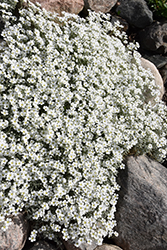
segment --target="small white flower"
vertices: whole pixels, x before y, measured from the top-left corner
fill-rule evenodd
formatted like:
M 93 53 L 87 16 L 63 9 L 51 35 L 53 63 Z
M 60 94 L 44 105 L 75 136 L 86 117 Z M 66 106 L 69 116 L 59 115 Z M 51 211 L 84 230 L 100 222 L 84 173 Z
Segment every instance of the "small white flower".
M 45 238 L 56 239 L 55 232 L 62 232 L 65 240 L 73 239 L 78 246 L 84 242 L 91 244 L 92 240 L 96 240 L 97 244 L 101 244 L 104 236 L 116 234 L 113 230 L 115 224 L 114 215 L 118 198 L 116 193 L 120 188 L 116 181 L 119 168 L 124 169 L 123 159 L 132 149 L 137 152 L 152 154 L 160 160 L 165 157 L 167 142 L 166 138 L 167 126 L 164 122 L 167 117 L 167 109 L 158 98 L 158 94 L 153 77 L 149 71 L 143 69 L 140 64 L 140 55 L 137 51 L 138 44 L 128 43 L 125 33 L 120 32 L 120 23 L 113 25 L 109 21 L 109 15 L 89 11 L 89 15 L 85 20 L 76 15 L 64 13 L 64 18 L 50 13 L 36 5 L 30 3 L 29 8 L 23 7 L 20 11 L 20 16 L 18 20 L 12 16 L 12 12 L 4 12 L 5 27 L 2 33 L 6 42 L 1 46 L 0 67 L 1 78 L 0 91 L 0 131 L 1 177 L 0 188 L 4 191 L 0 193 L 1 200 L 0 209 L 4 216 L 13 215 L 25 209 L 33 220 L 40 222 L 38 230 L 32 230 L 29 240 L 35 241 L 38 233 L 42 233 Z M 14 9 L 18 1 L 5 0 L 0 6 L 1 10 Z M 150 103 L 147 104 L 143 93 L 148 92 L 155 97 L 156 106 L 152 107 Z M 111 30 L 114 36 L 108 35 Z M 5 231 L 8 225 L 3 224 Z M 99 220 L 101 224 L 99 229 Z

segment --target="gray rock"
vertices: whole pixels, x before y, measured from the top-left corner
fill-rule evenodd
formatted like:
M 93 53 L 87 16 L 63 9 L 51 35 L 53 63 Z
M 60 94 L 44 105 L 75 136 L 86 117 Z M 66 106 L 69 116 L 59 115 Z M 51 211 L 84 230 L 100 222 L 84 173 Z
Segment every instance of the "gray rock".
M 85 4 L 85 9 L 89 9 L 93 10 L 97 12 L 102 11 L 100 12 L 106 13 L 110 11 L 115 5 L 117 2 L 117 0 L 84 0 Z
M 141 64 L 144 69 L 150 69 L 155 79 L 156 86 L 160 88 L 160 98 L 161 100 L 165 92 L 163 79 L 162 78 L 158 70 L 154 64 L 148 60 L 144 58 L 141 57 Z M 150 101 L 153 103 L 155 98 L 153 97 L 150 98 L 149 95 L 150 94 L 149 92 L 147 97 L 147 93 L 145 93 L 147 100 L 147 102 Z
M 103 244 L 100 246 L 96 246 L 98 245 L 94 243 L 90 245 L 88 244 L 82 244 L 78 247 L 75 247 L 73 243 L 72 242 L 68 240 L 69 241 L 64 242 L 66 241 L 63 242 L 65 246 L 66 250 L 121 250 L 121 248 L 115 245 L 109 244 Z
M 32 247 L 28 250 L 59 250 L 57 249 L 61 250 L 57 247 L 57 248 L 51 244 L 43 240 L 36 242 L 33 247 Z
M 28 234 L 29 228 L 29 224 L 25 218 L 24 214 L 19 214 L 18 216 L 14 217 L 13 216 L 12 223 L 9 227 L 6 232 L 3 232 L 1 229 L 0 232 L 0 250 L 20 250 L 24 247 Z
M 164 54 L 167 53 L 167 22 L 165 22 L 161 23 L 157 21 L 152 24 L 139 32 L 140 45 L 142 49 L 155 52 L 160 54 Z
M 62 239 L 62 241 L 66 249 L 67 250 L 94 250 L 97 246 L 98 245 L 94 242 L 93 241 L 91 245 L 84 243 L 83 243 L 78 247 L 77 248 L 71 240 L 68 240 L 66 241 Z
M 155 66 L 159 69 L 163 68 L 167 63 L 167 56 L 157 55 L 159 54 L 153 55 L 148 55 L 144 54 L 143 57 L 148 60 L 152 62 L 152 64 L 153 62 Z
M 159 163 L 143 155 L 136 157 L 131 156 L 127 157 L 126 166 L 126 170 L 121 170 L 118 178 L 118 182 L 121 187 L 116 214 L 117 225 L 115 229 L 119 233 L 118 237 L 113 238 L 115 244 L 121 247 L 125 250 L 167 250 L 167 169 Z
M 115 245 L 108 244 L 104 244 L 102 245 L 97 247 L 96 250 L 123 250 L 121 248 Z
M 161 76 L 163 80 L 163 85 L 165 86 L 167 83 L 167 56 L 157 55 L 144 55 L 143 57 L 148 60 L 152 62 L 157 68 L 158 69 Z
M 144 28 L 148 25 L 150 25 L 153 21 L 153 15 L 151 11 L 149 9 L 146 3 L 146 1 L 142 0 L 119 0 L 119 4 L 117 8 L 116 9 L 117 15 L 118 13 L 121 17 L 126 19 L 129 23 L 130 24 L 138 28 Z

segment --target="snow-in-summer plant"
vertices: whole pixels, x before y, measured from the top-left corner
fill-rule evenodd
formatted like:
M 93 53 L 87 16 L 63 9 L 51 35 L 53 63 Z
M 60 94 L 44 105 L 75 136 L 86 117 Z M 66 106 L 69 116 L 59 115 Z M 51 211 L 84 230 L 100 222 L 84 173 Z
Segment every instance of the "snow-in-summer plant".
M 2 33 L 4 40 L 0 46 L 0 221 L 3 225 L 1 229 L 6 230 L 11 221 L 10 216 L 24 211 L 34 227 L 29 238 L 33 242 L 38 235 L 44 237 L 55 240 L 60 231 L 65 240 L 71 238 L 77 246 L 84 242 L 91 244 L 92 240 L 101 245 L 104 236 L 118 235 L 113 228 L 116 224 L 114 215 L 118 198 L 119 186 L 116 181 L 118 170 L 124 168 L 124 158 L 129 153 L 147 154 L 160 161 L 166 156 L 167 109 L 159 99 L 154 79 L 150 71 L 141 67 L 137 45 L 132 43 L 128 44 L 125 33 L 121 32 L 119 23 L 111 24 L 109 15 L 99 13 L 89 12 L 89 16 L 84 19 L 78 16 L 65 13 L 63 17 L 48 12 L 29 2 L 25 1 L 18 11 L 14 9 L 19 0 L 0 0 L 0 10 L 5 21 L 5 27 Z M 147 92 L 156 99 L 153 105 L 145 97 Z

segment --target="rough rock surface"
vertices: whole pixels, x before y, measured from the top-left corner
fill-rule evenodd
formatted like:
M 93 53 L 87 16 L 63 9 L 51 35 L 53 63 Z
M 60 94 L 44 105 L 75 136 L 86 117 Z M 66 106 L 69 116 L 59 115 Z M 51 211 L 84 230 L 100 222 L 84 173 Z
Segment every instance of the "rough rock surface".
M 121 17 L 126 19 L 129 23 L 130 24 L 138 28 L 143 28 L 149 25 L 153 22 L 153 15 L 151 11 L 149 9 L 146 3 L 146 1 L 142 0 L 119 0 L 119 4 L 117 8 L 116 7 L 116 11 Z
M 117 246 L 108 244 L 103 244 L 102 246 L 98 246 L 95 250 L 121 250 L 123 249 Z
M 149 26 L 139 32 L 139 37 L 141 48 L 146 50 L 155 52 L 161 54 L 161 53 L 163 54 L 167 53 L 167 22 L 159 23 L 161 22 L 156 21 L 156 22 Z
M 66 250 L 94 250 L 97 246 L 97 244 L 93 242 L 92 243 L 91 245 L 83 243 L 78 247 L 77 247 L 73 244 L 71 240 L 66 240 L 68 241 L 63 240 L 62 241 L 64 245 Z
M 152 62 L 152 64 L 153 62 L 155 66 L 159 69 L 163 68 L 167 63 L 167 57 L 160 55 L 156 54 L 150 55 L 146 55 L 146 53 L 143 57 L 148 60 Z
M 122 250 L 121 248 L 115 245 L 109 244 L 103 244 L 100 246 L 98 246 L 95 244 L 90 245 L 86 244 L 82 244 L 78 247 L 75 247 L 73 243 L 72 245 L 72 242 L 68 240 L 69 241 L 64 242 L 66 241 L 62 242 L 66 244 L 64 244 L 66 249 L 67 250 Z
M 141 58 L 141 63 L 142 67 L 146 69 L 150 69 L 152 73 L 155 78 L 155 82 L 158 87 L 160 87 L 160 98 L 161 100 L 165 92 L 164 87 L 164 83 L 162 78 L 158 70 L 154 64 L 148 60 L 144 58 Z M 153 97 L 152 99 L 154 99 Z
M 51 244 L 43 240 L 36 242 L 33 247 L 32 247 L 28 250 L 55 250 L 59 249 L 57 248 Z
M 29 224 L 25 218 L 26 217 L 22 214 L 20 214 L 12 219 L 12 223 L 9 227 L 6 232 L 2 232 L 4 231 L 0 230 L 0 250 L 20 250 L 23 248 L 27 238 L 29 229 Z
M 116 214 L 117 224 L 116 229 L 120 236 L 114 238 L 114 242 L 125 250 L 167 250 L 167 195 L 167 169 L 159 163 L 143 155 L 136 157 L 130 156 L 127 158 L 125 170 L 121 170 L 118 178 L 118 182 L 121 186 Z
M 167 83 L 167 63 L 165 66 L 160 69 L 160 72 L 163 79 L 165 86 Z
M 84 5 L 84 0 L 46 0 L 29 0 L 34 3 L 36 3 L 37 2 L 41 4 L 42 8 L 44 8 L 49 11 L 54 12 L 61 14 L 62 11 L 65 11 L 71 13 L 77 14 L 83 9 Z
M 85 4 L 85 8 L 88 9 L 94 10 L 94 11 L 98 12 L 100 11 L 106 13 L 110 11 L 115 5 L 117 2 L 117 0 L 84 0 Z

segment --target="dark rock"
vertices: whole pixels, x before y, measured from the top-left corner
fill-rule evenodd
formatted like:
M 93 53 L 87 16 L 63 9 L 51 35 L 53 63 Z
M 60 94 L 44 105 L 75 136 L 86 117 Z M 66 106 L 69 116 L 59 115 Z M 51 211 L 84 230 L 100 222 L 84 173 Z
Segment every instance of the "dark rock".
M 167 89 L 164 95 L 162 100 L 163 100 L 166 105 L 167 105 Z M 163 164 L 167 169 L 167 158 L 166 160 Z
M 150 25 L 153 21 L 153 15 L 151 11 L 149 9 L 146 3 L 146 1 L 142 0 L 119 0 L 119 4 L 117 8 L 116 9 L 117 14 L 118 14 L 123 18 L 127 20 L 131 25 L 136 27 L 139 28 L 144 28 L 148 25 Z
M 129 30 L 129 25 L 126 20 L 122 18 L 119 16 L 113 15 L 112 18 L 111 22 L 114 26 L 114 23 L 119 21 L 119 23 L 123 26 L 122 31 L 127 32 L 128 28 Z
M 148 27 L 147 27 L 139 32 L 139 36 L 140 44 L 141 48 L 146 50 L 155 52 L 159 54 L 163 54 L 167 53 L 167 22 L 161 23 L 156 21 Z
M 17 216 L 12 218 L 12 223 L 9 227 L 6 232 L 2 232 L 4 231 L 0 230 L 0 250 L 20 250 L 24 247 L 28 234 L 29 228 L 29 224 L 25 218 L 24 214 L 20 214 Z
M 93 241 L 91 245 L 86 243 L 83 243 L 78 247 L 77 248 L 71 240 L 68 240 L 66 241 L 62 239 L 62 241 L 64 245 L 66 250 L 94 250 L 97 246 L 98 245 L 94 242 Z
M 167 89 L 167 62 L 166 65 L 160 69 L 160 73 L 164 82 L 164 84 L 166 87 Z
M 73 243 L 72 242 L 68 240 L 68 241 L 65 242 L 64 240 L 63 242 L 65 246 L 66 250 L 122 250 L 122 249 L 115 245 L 111 244 L 103 244 L 99 246 L 96 246 L 98 245 L 94 243 L 90 245 L 88 244 L 84 244 L 84 243 L 79 246 L 80 247 L 75 247 Z
M 50 243 L 47 242 L 43 240 L 39 240 L 41 241 L 36 242 L 33 247 L 32 247 L 28 250 L 58 250 L 59 249 L 60 250 L 59 247 L 54 246 Z
M 152 64 L 153 62 L 155 66 L 159 69 L 163 68 L 167 63 L 167 57 L 160 55 L 156 54 L 158 55 L 150 55 L 144 54 L 143 57 L 148 60 L 152 62 Z
M 121 170 L 118 178 L 118 182 L 121 187 L 120 194 L 118 202 L 116 215 L 117 223 L 116 229 L 119 234 L 119 236 L 113 239 L 116 245 L 120 246 L 125 250 L 167 250 L 167 200 L 166 196 L 167 192 L 167 169 L 159 163 L 145 156 L 137 156 L 139 157 L 128 156 L 126 163 L 126 170 Z

